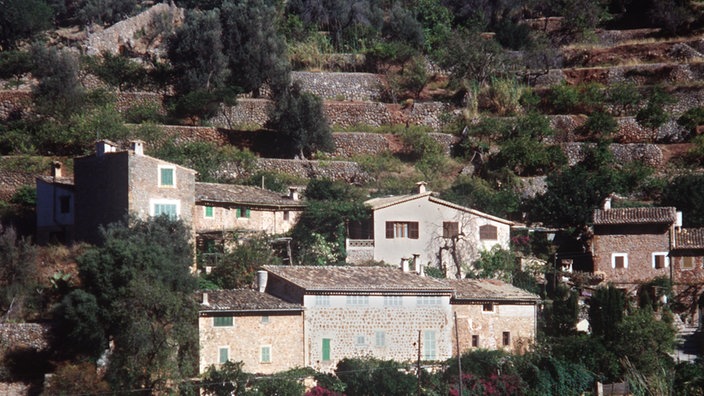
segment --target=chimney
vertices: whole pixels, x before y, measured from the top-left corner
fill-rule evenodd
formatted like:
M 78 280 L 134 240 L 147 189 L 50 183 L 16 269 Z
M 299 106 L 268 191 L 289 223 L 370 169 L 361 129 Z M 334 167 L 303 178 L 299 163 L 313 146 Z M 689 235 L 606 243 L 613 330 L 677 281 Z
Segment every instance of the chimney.
M 109 152 L 115 152 L 116 148 L 115 144 L 107 140 L 101 140 L 97 142 L 96 143 L 96 152 L 97 156 L 101 156 Z
M 134 141 L 130 141 L 130 150 L 132 150 L 133 151 L 135 155 L 144 155 L 144 142 L 140 140 L 132 140 Z
M 413 254 L 412 257 L 413 255 L 412 261 L 413 259 L 413 268 L 416 273 L 420 274 L 421 271 L 420 266 L 421 265 L 419 259 L 420 254 Z
M 612 196 L 610 195 L 604 199 L 602 207 L 603 207 L 603 210 L 610 210 L 611 208 L 611 206 Z
M 299 200 L 299 196 L 298 187 L 292 186 L 290 187 L 289 188 L 289 198 L 293 200 L 293 201 L 297 201 Z
M 62 171 L 61 166 L 62 168 L 62 163 L 58 161 L 52 161 L 52 163 L 51 176 L 55 178 L 61 178 L 62 176 Z
M 202 305 L 209 305 L 208 296 L 207 292 L 203 292 L 202 295 Z
M 421 181 L 416 183 L 417 189 L 417 194 L 422 194 L 426 192 L 426 187 L 427 183 L 423 181 Z
M 408 273 L 409 271 L 409 258 L 401 258 L 401 268 L 404 273 Z
M 261 270 L 257 271 L 257 281 L 258 291 L 261 293 L 265 292 L 267 284 L 268 278 L 268 272 L 264 270 Z
M 676 221 L 675 226 L 679 228 L 683 227 L 682 226 L 683 218 L 683 214 L 681 211 L 677 211 L 676 214 Z

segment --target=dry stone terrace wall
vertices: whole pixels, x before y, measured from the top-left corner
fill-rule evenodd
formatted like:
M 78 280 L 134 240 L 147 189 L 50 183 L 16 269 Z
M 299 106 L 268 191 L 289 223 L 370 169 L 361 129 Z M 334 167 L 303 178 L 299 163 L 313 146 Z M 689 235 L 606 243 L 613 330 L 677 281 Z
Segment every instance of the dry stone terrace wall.
M 383 81 L 380 75 L 368 73 L 349 73 L 327 72 L 291 72 L 291 81 L 299 83 L 304 91 L 312 93 L 326 100 L 376 101 L 380 99 Z
M 304 178 L 328 178 L 334 180 L 341 180 L 350 183 L 363 183 L 370 180 L 370 176 L 365 172 L 361 168 L 356 162 L 342 161 L 315 161 L 275 159 L 271 159 L 259 158 L 252 173 L 245 172 L 240 175 L 246 177 L 258 171 L 267 171 L 284 173 Z
M 0 324 L 0 354 L 11 348 L 28 348 L 38 350 L 43 350 L 48 347 L 48 328 L 44 325 L 33 323 L 8 323 L 4 324 Z

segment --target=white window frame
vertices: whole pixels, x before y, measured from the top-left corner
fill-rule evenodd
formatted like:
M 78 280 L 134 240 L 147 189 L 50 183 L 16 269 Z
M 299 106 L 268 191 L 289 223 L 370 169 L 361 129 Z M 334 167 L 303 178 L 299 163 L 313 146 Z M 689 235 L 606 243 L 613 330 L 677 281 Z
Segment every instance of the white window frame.
M 347 295 L 346 298 L 346 305 L 349 306 L 368 306 L 369 304 L 369 296 L 367 295 Z
M 330 306 L 330 296 L 328 295 L 315 295 L 315 306 Z
M 271 345 L 266 344 L 268 345 L 261 345 L 260 348 L 260 363 L 267 364 L 268 364 L 272 363 L 273 359 L 273 351 Z M 265 356 L 264 351 L 268 349 L 268 360 L 265 360 Z
M 366 337 L 363 335 L 357 335 L 355 338 L 355 342 L 356 346 L 365 346 L 366 344 Z
M 175 205 L 176 209 L 176 219 L 181 219 L 180 212 L 181 207 L 180 200 L 170 199 L 150 199 L 149 204 L 149 215 L 154 218 L 156 210 L 156 205 Z
M 669 256 L 669 252 L 664 251 L 666 252 L 652 252 L 651 254 L 651 258 L 652 268 L 656 270 L 656 256 L 664 256 L 664 267 L 662 268 L 669 268 L 670 264 Z
M 403 306 L 403 296 L 390 295 L 387 295 L 383 296 L 383 304 L 388 307 L 391 306 Z
M 437 343 L 436 332 L 433 330 L 425 330 L 423 333 L 423 360 L 437 360 Z
M 628 269 L 628 253 L 612 253 L 611 256 L 611 267 L 612 269 L 616 269 L 616 260 L 614 260 L 618 257 L 623 257 L 624 259 L 624 269 Z
M 176 173 L 176 167 L 172 165 L 158 165 L 158 185 L 159 187 L 170 188 L 176 188 L 177 184 Z M 172 172 L 172 176 L 173 184 L 168 185 L 164 185 L 162 182 L 162 170 L 165 169 L 170 169 Z
M 229 346 L 219 346 L 218 349 L 217 360 L 218 364 L 223 364 L 230 360 L 230 350 Z M 222 356 L 222 352 L 223 350 L 226 351 L 227 356 L 227 360 L 223 362 L 221 358 Z
M 441 296 L 434 296 L 420 295 L 416 297 L 417 306 L 437 306 L 442 304 Z
M 376 331 L 375 332 L 375 346 L 378 348 L 386 347 L 386 341 L 385 332 L 380 330 Z

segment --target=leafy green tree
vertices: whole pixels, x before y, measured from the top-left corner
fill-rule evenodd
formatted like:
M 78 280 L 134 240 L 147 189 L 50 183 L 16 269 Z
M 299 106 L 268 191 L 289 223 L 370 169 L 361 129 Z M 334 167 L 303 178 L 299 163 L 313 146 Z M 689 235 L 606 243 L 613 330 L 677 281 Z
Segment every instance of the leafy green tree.
M 607 141 L 611 139 L 614 133 L 618 132 L 619 126 L 617 122 L 609 113 L 602 111 L 596 111 L 591 113 L 585 123 L 578 128 L 578 133 L 587 138 L 602 140 Z
M 659 205 L 666 206 L 673 206 L 683 212 L 683 226 L 688 227 L 704 227 L 704 175 L 691 174 L 675 177 L 664 190 L 659 201 Z
M 278 13 L 276 9 L 276 2 L 269 0 L 251 0 L 239 1 L 225 0 L 222 5 L 220 11 L 223 34 L 222 38 L 224 46 L 223 50 L 228 59 L 229 68 L 231 72 L 228 80 L 229 84 L 242 88 L 244 92 L 253 92 L 254 96 L 258 96 L 260 88 L 266 83 L 276 92 L 284 90 L 289 84 L 289 65 L 286 52 L 286 45 L 282 35 L 277 28 Z
M 86 251 L 78 260 L 79 270 L 84 294 L 65 301 L 59 312 L 84 312 L 64 319 L 71 329 L 78 330 L 67 339 L 72 340 L 83 338 L 97 342 L 96 337 L 103 333 L 102 346 L 111 338 L 115 346 L 110 350 L 106 378 L 114 390 L 133 389 L 145 389 L 151 392 L 168 390 L 181 380 L 193 374 L 196 366 L 195 355 L 197 350 L 196 307 L 192 297 L 197 279 L 191 275 L 189 270 L 193 262 L 188 230 L 183 223 L 162 216 L 148 221 L 132 220 L 128 223 L 112 223 L 102 231 L 103 243 Z M 98 328 L 88 328 L 87 323 L 77 323 L 81 318 L 97 316 Z
M 84 27 L 93 23 L 102 24 L 110 24 L 115 23 L 131 15 L 137 6 L 137 0 L 82 0 L 77 2 L 76 13 L 77 19 Z
M 623 314 L 625 307 L 625 298 L 623 292 L 614 286 L 610 285 L 606 287 L 601 287 L 596 290 L 592 296 L 589 303 L 589 320 L 592 330 L 592 334 L 597 337 L 601 337 L 607 342 L 612 342 L 616 340 L 618 335 L 616 330 L 618 325 L 622 322 L 624 316 Z
M 205 395 L 219 396 L 240 395 L 247 395 L 247 387 L 254 379 L 252 375 L 244 372 L 243 367 L 243 362 L 237 362 L 227 361 L 218 368 L 212 365 L 206 368 L 206 372 L 202 374 L 203 382 L 201 389 Z
M 551 302 L 546 308 L 545 312 L 546 328 L 546 334 L 554 336 L 566 336 L 572 334 L 576 331 L 576 326 L 578 319 L 579 310 L 578 305 L 578 295 L 567 286 L 561 285 L 554 290 L 550 298 Z
M 192 114 L 206 117 L 215 113 L 223 101 L 231 101 L 234 97 L 234 91 L 225 85 L 230 72 L 227 66 L 227 58 L 224 53 L 224 47 L 221 39 L 223 32 L 220 20 L 220 12 L 217 8 L 210 11 L 187 11 L 183 24 L 170 39 L 168 45 L 168 56 L 173 66 L 173 72 L 175 76 L 175 89 L 177 93 L 175 108 L 178 113 Z
M 29 53 L 25 51 L 20 51 L 11 50 L 0 52 L 0 78 L 5 79 L 14 78 L 17 85 L 19 85 L 21 77 L 32 70 L 32 61 Z
M 512 282 L 514 272 L 516 269 L 516 259 L 512 251 L 505 249 L 496 244 L 490 251 L 480 251 L 480 257 L 473 264 L 472 271 L 467 274 L 468 277 L 480 279 L 499 279 L 508 283 Z
M 417 390 L 417 378 L 413 375 L 402 372 L 403 366 L 399 363 L 392 360 L 385 361 L 373 358 L 344 358 L 338 362 L 335 372 L 337 376 L 346 386 L 346 394 L 364 396 L 380 395 L 387 396 L 397 396 L 414 394 Z
M 664 107 L 665 105 L 673 103 L 673 98 L 660 87 L 656 87 L 651 93 L 648 99 L 646 106 L 640 109 L 636 115 L 636 119 L 639 124 L 645 127 L 652 128 L 658 128 L 668 120 L 669 116 Z
M 2 13 L 0 13 L 0 50 L 11 50 L 16 48 L 19 40 L 29 39 L 51 27 L 52 10 L 46 2 L 42 0 L 7 0 L 2 2 Z
M 232 289 L 245 287 L 253 283 L 257 270 L 263 265 L 272 265 L 281 263 L 280 258 L 275 255 L 271 246 L 271 242 L 269 237 L 263 234 L 249 237 L 245 239 L 230 251 L 225 253 L 219 260 L 217 264 L 207 278 L 223 289 Z
M 672 368 L 674 363 L 670 354 L 674 347 L 676 333 L 671 323 L 665 318 L 672 313 L 667 312 L 661 319 L 657 319 L 651 309 L 645 308 L 623 317 L 622 321 L 614 327 L 617 334 L 617 339 L 612 345 L 617 355 L 627 359 L 641 374 L 647 377 L 661 375 L 662 368 Z
M 405 128 L 401 133 L 400 137 L 404 147 L 404 153 L 408 160 L 414 162 L 416 169 L 422 173 L 427 179 L 431 179 L 445 171 L 448 163 L 447 157 L 441 145 L 434 139 L 423 129 L 417 127 Z
M 508 217 L 518 209 L 519 205 L 519 196 L 510 186 L 506 187 L 494 188 L 486 180 L 476 177 L 462 175 L 458 177 L 450 188 L 442 193 L 442 198 L 455 203 L 482 211 L 500 217 Z
M 22 318 L 29 311 L 32 304 L 32 298 L 35 294 L 35 287 L 39 284 L 36 275 L 37 269 L 37 249 L 31 244 L 30 239 L 19 237 L 14 227 L 0 227 L 0 311 L 3 317 L 10 318 Z
M 237 173 L 247 172 L 254 167 L 255 156 L 247 150 L 240 150 L 233 146 L 223 145 L 202 141 L 177 144 L 172 141 L 166 141 L 152 152 L 152 156 L 196 170 L 198 181 L 205 182 L 229 182 L 236 176 L 229 176 L 223 171 L 227 168 Z
M 97 76 L 106 83 L 121 90 L 127 90 L 141 86 L 145 83 L 147 76 L 147 72 L 143 66 L 121 54 L 115 55 L 105 50 L 100 57 L 92 57 L 88 58 L 87 67 L 89 71 Z
M 323 110 L 322 99 L 310 93 L 302 91 L 300 85 L 294 84 L 280 94 L 270 112 L 266 127 L 280 132 L 290 139 L 291 145 L 291 154 L 304 158 L 308 158 L 317 151 L 331 152 L 334 148 L 331 130 Z
M 640 103 L 642 99 L 642 97 L 636 85 L 632 82 L 620 82 L 609 86 L 607 90 L 607 99 L 613 106 L 615 115 L 623 115 L 633 111 Z
M 677 122 L 680 125 L 686 128 L 690 133 L 694 132 L 699 125 L 704 125 L 704 107 L 693 107 L 684 112 L 678 119 Z
M 40 80 L 33 90 L 33 97 L 39 113 L 59 119 L 64 120 L 82 109 L 86 99 L 86 93 L 78 78 L 79 66 L 79 61 L 77 56 L 67 50 L 58 50 L 54 48 L 48 48 L 41 45 L 34 45 L 31 49 L 31 57 L 33 61 L 33 75 Z
M 494 39 L 482 37 L 478 31 L 459 30 L 452 33 L 449 37 L 445 49 L 437 55 L 440 65 L 450 72 L 451 81 L 457 86 L 467 90 L 474 82 L 480 86 L 485 85 L 491 77 L 500 77 L 506 68 L 503 51 L 498 43 Z

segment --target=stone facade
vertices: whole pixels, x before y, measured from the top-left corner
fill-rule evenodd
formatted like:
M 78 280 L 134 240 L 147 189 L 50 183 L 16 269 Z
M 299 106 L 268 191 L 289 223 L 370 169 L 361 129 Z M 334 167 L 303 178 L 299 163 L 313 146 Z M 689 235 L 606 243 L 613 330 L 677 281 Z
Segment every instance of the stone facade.
M 256 168 L 250 172 L 255 173 L 260 170 L 284 173 L 303 178 L 328 178 L 334 180 L 342 180 L 351 183 L 364 182 L 370 180 L 369 176 L 356 162 L 344 161 L 317 161 L 258 158 L 255 167 Z M 234 176 L 240 169 L 236 167 L 234 172 L 225 169 L 224 171 Z M 247 176 L 251 174 L 246 172 L 242 176 Z
M 312 72 L 291 72 L 291 80 L 300 84 L 303 91 L 312 93 L 326 100 L 367 101 L 375 101 L 380 100 L 383 83 L 381 76 L 377 74 L 363 73 Z
M 512 353 L 524 353 L 530 349 L 535 341 L 536 329 L 537 305 L 533 304 L 524 304 L 495 302 L 489 304 L 492 309 L 485 309 L 487 304 L 481 303 L 454 303 L 451 308 L 456 316 L 460 350 L 465 351 L 475 349 L 503 349 Z M 457 353 L 455 334 L 453 332 L 453 356 Z M 508 333 L 508 344 L 504 344 L 505 338 L 504 333 Z M 476 339 L 476 345 L 472 344 Z
M 99 226 L 123 220 L 129 213 L 143 219 L 155 215 L 160 208 L 174 209 L 176 215 L 187 224 L 192 224 L 195 184 L 195 171 L 168 162 L 144 155 L 141 150 L 118 151 L 109 143 L 101 142 L 97 153 L 74 159 L 76 226 L 76 239 L 95 243 Z M 162 184 L 161 178 L 162 170 L 172 171 L 172 182 Z
M 283 208 L 277 209 L 254 205 L 212 205 L 212 217 L 206 216 L 206 205 L 198 204 L 195 206 L 194 227 L 198 233 L 239 230 L 243 231 L 262 232 L 272 235 L 287 233 L 297 222 L 302 212 L 302 208 L 293 208 L 289 209 Z M 241 213 L 246 209 L 248 216 Z
M 229 348 L 229 361 L 243 361 L 245 372 L 261 374 L 271 374 L 287 370 L 294 367 L 305 367 L 304 354 L 303 321 L 301 312 L 281 313 L 264 311 L 259 312 L 228 314 L 233 316 L 233 325 L 229 327 L 215 327 L 213 316 L 202 314 L 198 319 L 200 348 L 199 357 L 199 367 L 202 374 L 209 365 L 219 365 L 219 348 Z M 269 346 L 271 353 L 271 362 L 261 362 L 261 350 L 262 346 Z M 229 315 L 225 313 L 217 315 Z

